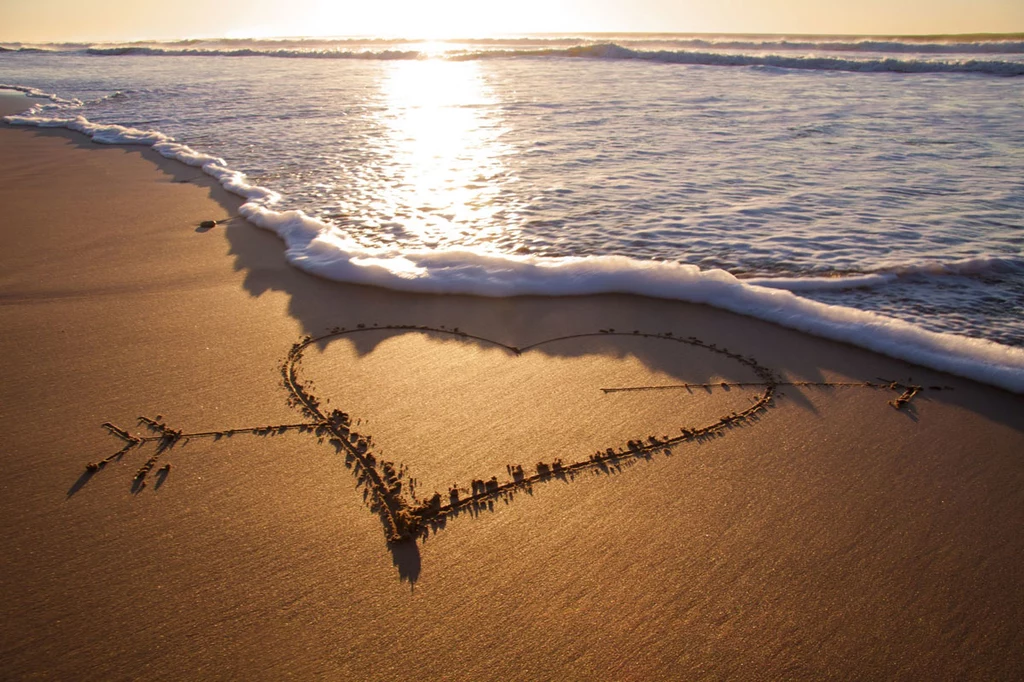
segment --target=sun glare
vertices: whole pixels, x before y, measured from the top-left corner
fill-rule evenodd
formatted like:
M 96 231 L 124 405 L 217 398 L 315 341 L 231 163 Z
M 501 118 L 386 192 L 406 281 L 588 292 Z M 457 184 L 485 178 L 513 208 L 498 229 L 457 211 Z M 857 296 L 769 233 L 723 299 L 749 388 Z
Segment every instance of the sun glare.
M 389 63 L 382 86 L 383 106 L 378 118 L 384 133 L 375 143 L 379 148 L 377 157 L 388 161 L 371 174 L 375 186 L 361 189 L 374 198 L 373 212 L 429 245 L 484 246 L 499 234 L 506 234 L 515 221 L 514 210 L 497 199 L 514 177 L 506 162 L 513 150 L 500 139 L 505 129 L 496 111 L 498 102 L 484 80 L 479 62 L 452 62 L 428 59 Z

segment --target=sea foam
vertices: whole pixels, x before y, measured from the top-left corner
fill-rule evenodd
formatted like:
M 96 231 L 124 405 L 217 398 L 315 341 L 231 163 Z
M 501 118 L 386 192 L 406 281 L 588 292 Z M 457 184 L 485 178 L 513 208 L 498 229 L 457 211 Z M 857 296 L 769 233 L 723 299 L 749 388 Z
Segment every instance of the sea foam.
M 229 191 L 246 199 L 239 213 L 257 226 L 273 231 L 285 242 L 287 260 L 297 267 L 326 278 L 405 291 L 502 297 L 525 295 L 577 295 L 623 293 L 706 304 L 834 340 L 850 343 L 893 357 L 990 384 L 1024 394 L 1024 350 L 984 340 L 928 331 L 909 323 L 868 312 L 810 301 L 785 288 L 799 289 L 794 281 L 782 288 L 763 285 L 771 282 L 744 281 L 720 269 L 702 270 L 694 265 L 657 261 L 642 261 L 623 256 L 549 257 L 509 255 L 469 249 L 409 249 L 362 246 L 330 226 L 298 210 L 282 211 L 273 209 L 281 197 L 276 192 L 249 183 L 245 175 L 228 167 L 223 159 L 196 151 L 159 132 L 92 123 L 83 117 L 45 117 L 40 110 L 4 118 L 10 124 L 74 129 L 104 144 L 146 144 L 167 157 L 201 169 L 217 180 Z M 1015 261 L 994 265 L 991 259 L 953 266 L 964 270 L 981 267 L 1020 267 Z M 868 274 L 864 284 L 881 278 L 901 276 L 899 272 Z M 924 271 L 929 266 L 908 266 L 908 271 Z
M 77 98 L 68 99 L 60 97 L 55 94 L 45 92 L 36 88 L 13 84 L 0 84 L 0 90 L 11 90 L 21 92 L 30 97 L 42 99 L 46 99 L 59 106 L 80 106 L 84 103 Z M 38 109 L 43 107 L 34 107 Z

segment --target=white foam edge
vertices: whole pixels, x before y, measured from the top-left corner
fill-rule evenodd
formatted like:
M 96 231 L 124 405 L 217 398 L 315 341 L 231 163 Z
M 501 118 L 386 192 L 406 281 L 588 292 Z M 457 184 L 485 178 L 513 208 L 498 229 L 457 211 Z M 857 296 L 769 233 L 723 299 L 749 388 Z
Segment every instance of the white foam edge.
M 68 99 L 62 98 L 54 94 L 45 92 L 33 87 L 10 84 L 4 84 L 0 83 L 0 90 L 11 90 L 23 93 L 29 97 L 49 100 L 55 104 L 65 106 L 82 106 L 82 101 L 78 99 Z
M 867 274 L 836 277 L 767 277 L 743 278 L 743 282 L 750 285 L 790 291 L 820 291 L 875 287 L 890 283 L 898 279 L 898 275 L 891 273 L 871 273 Z
M 412 292 L 507 297 L 523 295 L 569 296 L 620 293 L 705 304 L 832 340 L 849 343 L 895 358 L 1024 394 L 1024 350 L 986 340 L 933 332 L 880 314 L 815 302 L 783 289 L 760 286 L 742 281 L 724 270 L 702 270 L 693 265 L 653 261 L 639 261 L 623 256 L 548 258 L 487 253 L 463 249 L 402 251 L 391 248 L 367 248 L 299 210 L 276 211 L 271 208 L 281 197 L 276 192 L 247 183 L 245 175 L 230 169 L 222 159 L 194 151 L 161 133 L 112 125 L 94 124 L 81 117 L 59 119 L 28 115 L 5 116 L 9 124 L 70 128 L 106 144 L 148 144 L 164 156 L 199 168 L 219 181 L 229 191 L 246 199 L 239 213 L 259 227 L 275 232 L 286 243 L 286 260 L 300 269 L 328 279 Z

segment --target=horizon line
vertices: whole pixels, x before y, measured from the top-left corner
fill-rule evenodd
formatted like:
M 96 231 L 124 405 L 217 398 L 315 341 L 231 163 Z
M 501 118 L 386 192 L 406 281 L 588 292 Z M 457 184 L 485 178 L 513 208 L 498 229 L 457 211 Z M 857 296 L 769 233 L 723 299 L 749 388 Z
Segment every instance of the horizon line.
M 516 32 L 473 35 L 454 35 L 449 37 L 375 34 L 305 35 L 257 35 L 241 36 L 210 35 L 152 38 L 79 38 L 59 40 L 22 40 L 0 39 L 0 44 L 39 45 L 66 45 L 86 43 L 165 43 L 211 40 L 228 41 L 250 41 L 254 40 L 281 41 L 292 40 L 410 42 L 498 41 L 506 39 L 557 37 L 562 38 L 598 36 L 624 36 L 666 37 L 689 36 L 784 38 L 908 39 L 925 41 L 983 39 L 1009 40 L 1018 39 L 1024 40 L 1024 31 L 947 33 L 873 33 L 771 32 L 658 31 L 539 31 L 535 32 Z

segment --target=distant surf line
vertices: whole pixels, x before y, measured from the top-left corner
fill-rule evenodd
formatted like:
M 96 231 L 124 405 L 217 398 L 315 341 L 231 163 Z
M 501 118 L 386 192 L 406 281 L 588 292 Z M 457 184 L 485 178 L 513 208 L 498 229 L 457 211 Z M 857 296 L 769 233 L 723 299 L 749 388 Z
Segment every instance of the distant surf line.
M 990 58 L 996 55 L 1024 55 L 1024 41 L 990 41 L 967 43 L 929 43 L 869 41 L 841 42 L 765 41 L 761 42 L 690 40 L 678 45 L 655 40 L 639 41 L 637 45 L 560 39 L 552 39 L 553 44 L 533 40 L 524 45 L 499 41 L 482 50 L 480 41 L 452 42 L 448 49 L 430 50 L 415 49 L 420 41 L 392 41 L 385 50 L 375 41 L 364 41 L 361 49 L 351 49 L 350 41 L 208 41 L 199 45 L 193 42 L 64 46 L 24 46 L 1 48 L 4 52 L 51 53 L 55 55 L 80 54 L 98 57 L 150 56 L 155 57 L 203 57 L 368 60 L 373 61 L 443 59 L 454 61 L 471 61 L 491 59 L 517 59 L 560 58 L 617 61 L 642 61 L 681 65 L 731 67 L 762 67 L 806 71 L 919 74 L 965 73 L 1009 77 L 1024 75 L 1024 61 Z M 914 59 L 912 55 L 928 56 L 941 55 L 949 58 Z M 826 54 L 786 54 L 793 52 L 821 52 Z M 857 59 L 833 54 L 860 55 Z

